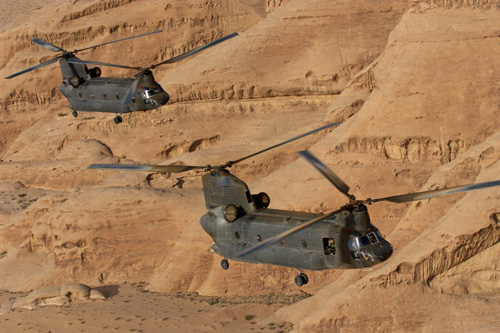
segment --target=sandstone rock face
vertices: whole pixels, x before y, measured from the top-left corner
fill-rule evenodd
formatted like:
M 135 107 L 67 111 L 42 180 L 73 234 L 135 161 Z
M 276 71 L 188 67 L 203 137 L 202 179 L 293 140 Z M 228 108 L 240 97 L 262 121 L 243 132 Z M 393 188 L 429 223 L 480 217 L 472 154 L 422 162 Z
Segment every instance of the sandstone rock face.
M 1 305 L 2 312 L 23 308 L 32 310 L 38 307 L 50 305 L 60 306 L 67 305 L 72 301 L 86 299 L 98 299 L 102 300 L 107 298 L 99 289 L 93 289 L 86 285 L 78 283 L 72 283 L 35 290 L 29 294 L 14 301 L 8 302 Z
M 57 64 L 14 79 L 1 81 L 0 192 L 0 289 L 23 291 L 74 281 L 95 284 L 146 281 L 152 291 L 195 290 L 207 295 L 287 292 L 294 289 L 292 269 L 234 262 L 228 271 L 220 270 L 220 259 L 210 252 L 211 241 L 197 221 L 204 212 L 200 173 L 152 174 L 87 170 L 89 163 L 142 163 L 219 164 L 263 149 L 328 121 L 343 121 L 342 125 L 327 134 L 314 135 L 237 165 L 231 171 L 247 182 L 252 192 L 266 191 L 271 197 L 272 208 L 327 212 L 344 205 L 346 199 L 304 161 L 297 159 L 296 150 L 310 149 L 349 185 L 358 198 L 378 197 L 498 179 L 500 142 L 498 116 L 500 71 L 500 14 L 498 1 L 315 1 L 141 1 L 113 1 L 37 2 L 38 11 L 15 13 L 25 18 L 23 25 L 4 18 L 0 27 L 0 72 L 5 76 L 53 56 L 29 41 L 36 36 L 69 50 L 159 29 L 164 33 L 87 52 L 81 58 L 141 66 L 158 62 L 235 31 L 241 35 L 173 66 L 154 69 L 155 76 L 172 97 L 172 103 L 152 112 L 124 115 L 124 122 L 117 127 L 108 114 L 91 113 L 72 118 L 66 102 L 57 89 L 60 79 Z M 493 189 L 405 204 L 379 203 L 369 207 L 371 218 L 396 249 L 391 260 L 370 270 L 308 272 L 311 282 L 303 289 L 315 296 L 279 310 L 269 322 L 290 321 L 300 331 L 436 331 L 467 330 L 495 327 L 498 310 L 499 190 Z M 131 77 L 133 72 L 105 67 L 103 75 Z M 64 302 L 64 295 L 54 295 L 50 302 Z M 89 296 L 100 298 L 97 290 Z
M 498 87 L 499 74 L 495 69 L 499 64 L 491 52 L 498 50 L 498 24 L 482 28 L 478 22 L 495 22 L 500 13 L 487 3 L 478 11 L 467 6 L 441 6 L 415 2 L 391 33 L 386 49 L 368 70 L 374 74 L 356 77 L 332 104 L 328 119 L 350 119 L 340 128 L 313 148 L 350 184 L 357 184 L 356 192 L 366 196 L 384 196 L 395 192 L 384 188 L 372 188 L 362 174 L 367 173 L 380 184 L 397 184 L 411 192 L 495 178 L 498 171 L 498 95 L 490 93 Z M 495 295 L 496 267 L 495 255 L 485 262 L 486 256 L 495 253 L 499 239 L 497 218 L 499 191 L 472 192 L 462 196 L 436 199 L 412 204 L 399 217 L 397 209 L 388 214 L 388 208 L 371 208 L 373 221 L 401 220 L 393 231 L 394 225 L 384 228 L 396 251 L 389 262 L 363 274 L 346 273 L 334 283 L 324 288 L 312 299 L 279 312 L 277 317 L 296 321 L 299 329 L 312 332 L 334 330 L 401 330 L 406 331 L 468 329 L 488 324 L 499 306 L 468 295 Z M 393 169 L 384 171 L 380 163 L 390 163 Z M 354 103 L 360 99 L 363 106 L 356 112 Z M 323 305 L 319 307 L 308 306 L 308 302 Z M 359 85 L 361 79 L 373 84 Z M 379 319 L 373 321 L 372 314 Z

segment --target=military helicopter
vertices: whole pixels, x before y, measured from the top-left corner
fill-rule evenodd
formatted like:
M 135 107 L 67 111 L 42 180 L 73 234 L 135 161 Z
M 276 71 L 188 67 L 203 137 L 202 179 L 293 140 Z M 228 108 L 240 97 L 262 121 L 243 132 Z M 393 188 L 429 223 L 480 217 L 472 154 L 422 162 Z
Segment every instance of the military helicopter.
M 159 66 L 176 62 L 181 60 L 238 35 L 236 32 L 185 53 L 144 68 L 89 61 L 77 58 L 75 54 L 82 51 L 135 38 L 146 36 L 162 32 L 161 30 L 116 40 L 72 51 L 66 50 L 38 38 L 32 39 L 32 42 L 53 52 L 61 52 L 58 56 L 42 63 L 5 77 L 5 79 L 10 79 L 20 75 L 51 64 L 59 60 L 62 77 L 62 84 L 58 87 L 62 93 L 69 101 L 73 116 L 77 117 L 79 111 L 91 111 L 115 113 L 114 122 L 119 125 L 123 120 L 120 114 L 136 111 L 143 111 L 152 110 L 166 104 L 171 98 L 155 80 L 151 70 Z M 101 71 L 99 67 L 88 68 L 87 65 L 108 66 L 138 70 L 134 78 L 101 77 Z
M 138 165 L 108 164 L 91 164 L 89 169 L 115 169 L 175 173 L 199 169 L 208 172 L 202 176 L 202 181 L 206 207 L 206 212 L 200 219 L 201 226 L 214 241 L 212 248 L 218 255 L 222 256 L 221 265 L 226 271 L 229 267 L 228 259 L 250 263 L 258 263 L 290 267 L 299 270 L 294 282 L 299 286 L 306 285 L 310 279 L 301 270 L 351 269 L 371 267 L 387 260 L 393 254 L 393 247 L 371 222 L 367 206 L 380 201 L 403 203 L 500 185 L 500 181 L 495 181 L 373 199 L 359 200 L 349 193 L 349 187 L 332 171 L 311 153 L 307 151 L 298 152 L 343 194 L 347 197 L 348 203 L 336 210 L 326 214 L 269 209 L 270 199 L 266 193 L 252 194 L 246 184 L 226 169 L 242 161 L 303 137 L 339 124 L 332 123 L 242 158 L 216 166 Z

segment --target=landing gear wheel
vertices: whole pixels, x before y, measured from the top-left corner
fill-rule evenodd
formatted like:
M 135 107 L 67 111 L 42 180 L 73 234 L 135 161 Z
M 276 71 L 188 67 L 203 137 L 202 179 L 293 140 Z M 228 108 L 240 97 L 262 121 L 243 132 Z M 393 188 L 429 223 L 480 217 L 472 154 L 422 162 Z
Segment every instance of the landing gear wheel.
M 303 276 L 300 274 L 295 277 L 295 281 L 296 285 L 300 287 L 305 284 L 305 282 Z
M 72 113 L 73 117 L 75 117 L 75 119 L 78 115 L 77 111 L 75 110 L 73 110 Z
M 229 264 L 228 260 L 224 259 L 222 260 L 221 261 L 221 267 L 225 270 L 227 270 L 229 268 Z
M 301 276 L 303 281 L 303 285 L 306 285 L 309 281 L 308 276 L 304 273 L 300 273 L 300 277 Z
M 118 124 L 122 122 L 123 120 L 121 116 L 117 115 L 114 119 L 115 124 Z

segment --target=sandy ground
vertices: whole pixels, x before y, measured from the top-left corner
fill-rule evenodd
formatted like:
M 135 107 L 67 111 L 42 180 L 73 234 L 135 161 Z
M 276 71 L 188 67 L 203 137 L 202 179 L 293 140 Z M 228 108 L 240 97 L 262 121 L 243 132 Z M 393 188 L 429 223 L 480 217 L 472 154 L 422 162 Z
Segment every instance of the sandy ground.
M 262 319 L 266 318 L 282 307 L 291 304 L 309 296 L 307 293 L 283 295 L 270 294 L 253 297 L 235 297 L 202 296 L 194 292 L 156 293 L 145 291 L 141 282 L 132 284 L 110 285 L 98 288 L 110 297 L 105 300 L 77 300 L 64 307 L 46 306 L 32 310 L 18 309 L 0 316 L 0 332 L 66 332 L 70 331 L 87 332 L 107 332 L 111 331 L 132 332 L 208 332 L 212 331 L 225 332 L 243 331 L 248 332 L 287 332 L 293 328 L 292 324 L 287 322 L 275 323 L 263 323 Z M 1 303 L 21 297 L 26 293 L 13 293 L 2 291 L 0 295 Z

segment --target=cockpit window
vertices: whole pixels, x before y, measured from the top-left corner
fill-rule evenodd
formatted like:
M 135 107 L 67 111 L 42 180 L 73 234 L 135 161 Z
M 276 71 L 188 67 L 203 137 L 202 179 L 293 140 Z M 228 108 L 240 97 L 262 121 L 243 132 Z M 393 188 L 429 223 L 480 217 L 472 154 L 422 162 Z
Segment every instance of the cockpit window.
M 379 238 L 378 230 L 364 235 L 358 232 L 353 233 L 349 238 L 348 243 L 348 247 L 354 260 L 364 256 L 363 255 L 364 251 L 363 250 L 364 247 L 374 244 L 382 240 L 382 237 Z
M 158 101 L 154 97 L 160 93 L 164 92 L 163 88 L 158 84 L 157 85 L 151 88 L 147 88 L 143 90 L 142 94 L 142 98 L 143 98 L 145 104 L 148 104 L 159 105 Z
M 373 232 L 368 234 L 367 235 L 367 236 L 369 240 L 372 244 L 376 243 L 380 240 L 376 237 L 378 236 Z
M 359 247 L 363 247 L 366 246 L 371 245 L 371 243 L 368 238 L 367 236 L 362 236 L 357 238 L 358 240 Z
M 154 90 L 152 89 L 146 89 L 145 91 L 144 89 L 143 95 L 144 99 L 150 99 L 153 95 L 154 97 Z

